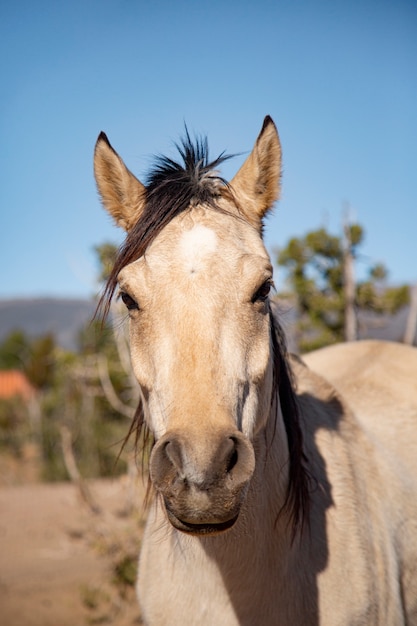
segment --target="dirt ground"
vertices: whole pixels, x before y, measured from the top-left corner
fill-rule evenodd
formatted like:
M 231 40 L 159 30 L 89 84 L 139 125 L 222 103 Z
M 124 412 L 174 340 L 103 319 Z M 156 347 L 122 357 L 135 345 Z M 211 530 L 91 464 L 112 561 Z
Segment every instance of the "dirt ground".
M 102 515 L 93 515 L 83 503 L 76 487 L 68 483 L 50 484 L 26 484 L 15 486 L 0 485 L 0 623 L 5 626 L 81 626 L 89 624 L 116 624 L 120 626 L 131 626 L 141 624 L 139 612 L 132 587 L 114 585 L 114 570 L 115 554 L 120 553 L 120 542 L 130 546 L 138 541 L 143 522 L 138 515 L 121 515 L 126 506 L 127 490 L 126 479 L 95 481 L 90 485 L 91 491 L 104 512 Z

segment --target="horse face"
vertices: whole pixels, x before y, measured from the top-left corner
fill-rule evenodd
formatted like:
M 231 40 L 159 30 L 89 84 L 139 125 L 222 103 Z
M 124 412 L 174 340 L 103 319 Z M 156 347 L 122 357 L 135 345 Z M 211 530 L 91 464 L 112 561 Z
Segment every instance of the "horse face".
M 132 365 L 143 394 L 147 422 L 154 434 L 156 442 L 150 458 L 150 476 L 153 484 L 162 497 L 169 520 L 179 530 L 196 534 L 220 532 L 232 526 L 237 518 L 255 467 L 253 436 L 263 425 L 269 412 L 272 386 L 272 363 L 268 298 L 272 282 L 272 268 L 259 233 L 260 220 L 263 214 L 260 202 L 271 203 L 264 198 L 271 176 L 268 165 L 260 181 L 265 149 L 270 153 L 278 140 L 274 126 L 268 123 L 267 148 L 261 134 L 254 151 L 232 182 L 233 196 L 228 189 L 218 195 L 216 209 L 203 203 L 191 206 L 171 220 L 154 239 L 141 257 L 123 268 L 118 276 L 119 290 L 129 312 Z M 242 197 L 246 202 L 246 211 L 239 211 Z M 98 173 L 97 177 L 104 202 L 105 198 Z
M 168 226 L 154 242 L 145 256 L 125 268 L 119 275 L 119 287 L 129 307 L 132 364 L 146 400 L 148 421 L 157 441 L 150 462 L 151 478 L 156 488 L 163 494 L 171 520 L 181 520 L 182 528 L 223 524 L 235 519 L 248 482 L 254 469 L 254 456 L 250 440 L 265 418 L 268 409 L 260 399 L 270 397 L 266 392 L 271 385 L 269 322 L 267 298 L 273 277 L 269 261 L 251 227 L 239 224 L 236 218 L 212 215 L 212 211 L 195 209 Z M 230 220 L 228 236 L 238 244 L 224 248 L 224 235 L 219 222 Z M 243 246 L 241 234 L 247 231 Z

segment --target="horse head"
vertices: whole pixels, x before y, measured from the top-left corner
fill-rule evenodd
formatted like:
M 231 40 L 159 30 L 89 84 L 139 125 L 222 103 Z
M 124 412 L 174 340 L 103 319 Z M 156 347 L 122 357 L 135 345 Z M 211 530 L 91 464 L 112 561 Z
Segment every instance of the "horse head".
M 179 148 L 184 163 L 180 165 L 168 158 L 160 158 L 145 186 L 127 168 L 102 132 L 95 148 L 95 176 L 104 207 L 127 234 L 107 286 L 108 298 L 118 288 L 130 318 L 130 340 L 132 365 L 141 389 L 144 419 L 155 440 L 150 459 L 150 475 L 153 485 L 162 498 L 168 518 L 176 529 L 195 534 L 216 533 L 231 527 L 237 519 L 255 468 L 254 438 L 264 427 L 271 409 L 274 376 L 269 297 L 272 284 L 272 266 L 262 240 L 262 220 L 279 195 L 281 152 L 279 138 L 273 121 L 268 116 L 252 151 L 231 182 L 227 184 L 215 171 L 225 156 L 209 163 L 206 144 L 199 139 L 193 144 L 188 134 Z

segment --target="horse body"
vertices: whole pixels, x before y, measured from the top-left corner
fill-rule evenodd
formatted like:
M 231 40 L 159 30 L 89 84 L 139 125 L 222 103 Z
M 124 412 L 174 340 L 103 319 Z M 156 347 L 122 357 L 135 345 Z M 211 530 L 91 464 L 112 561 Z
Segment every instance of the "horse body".
M 382 611 L 378 623 L 417 624 L 417 439 L 416 435 L 417 413 L 417 349 L 398 344 L 374 341 L 361 341 L 322 349 L 304 357 L 307 365 L 324 376 L 336 387 L 337 393 L 346 398 L 354 416 L 363 441 L 353 438 L 348 447 L 349 456 L 356 455 L 354 488 L 369 511 L 365 519 L 366 527 L 371 530 L 370 542 L 363 541 L 367 553 L 374 542 L 373 576 L 376 581 L 385 581 L 385 588 L 380 595 L 380 607 L 397 596 L 401 618 L 396 621 L 387 618 Z
M 129 312 L 132 362 L 143 396 L 133 427 L 149 427 L 155 440 L 150 459 L 150 478 L 157 494 L 151 505 L 140 556 L 138 592 L 146 623 L 152 626 L 183 624 L 209 626 L 259 625 L 417 625 L 417 443 L 416 350 L 366 342 L 333 348 L 308 355 L 305 363 L 287 356 L 281 330 L 268 300 L 273 270 L 261 239 L 262 219 L 278 195 L 281 153 L 277 131 L 268 117 L 253 150 L 229 186 L 212 171 L 221 159 L 210 164 L 200 143 L 194 149 L 187 138 L 180 150 L 185 162 L 183 169 L 167 158 L 160 161 L 146 188 L 129 171 L 102 134 L 96 144 L 95 176 L 105 207 L 128 234 L 106 288 L 110 299 L 117 285 Z

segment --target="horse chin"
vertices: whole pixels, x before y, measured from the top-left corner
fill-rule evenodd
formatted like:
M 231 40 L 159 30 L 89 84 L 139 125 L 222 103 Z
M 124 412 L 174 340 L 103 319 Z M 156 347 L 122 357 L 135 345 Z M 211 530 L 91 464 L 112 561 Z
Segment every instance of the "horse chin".
M 166 507 L 167 518 L 174 528 L 182 532 L 190 535 L 201 536 L 214 535 L 223 533 L 231 528 L 235 523 L 239 517 L 239 513 L 230 519 L 222 522 L 216 523 L 212 522 L 208 523 L 192 523 L 182 520 Z

